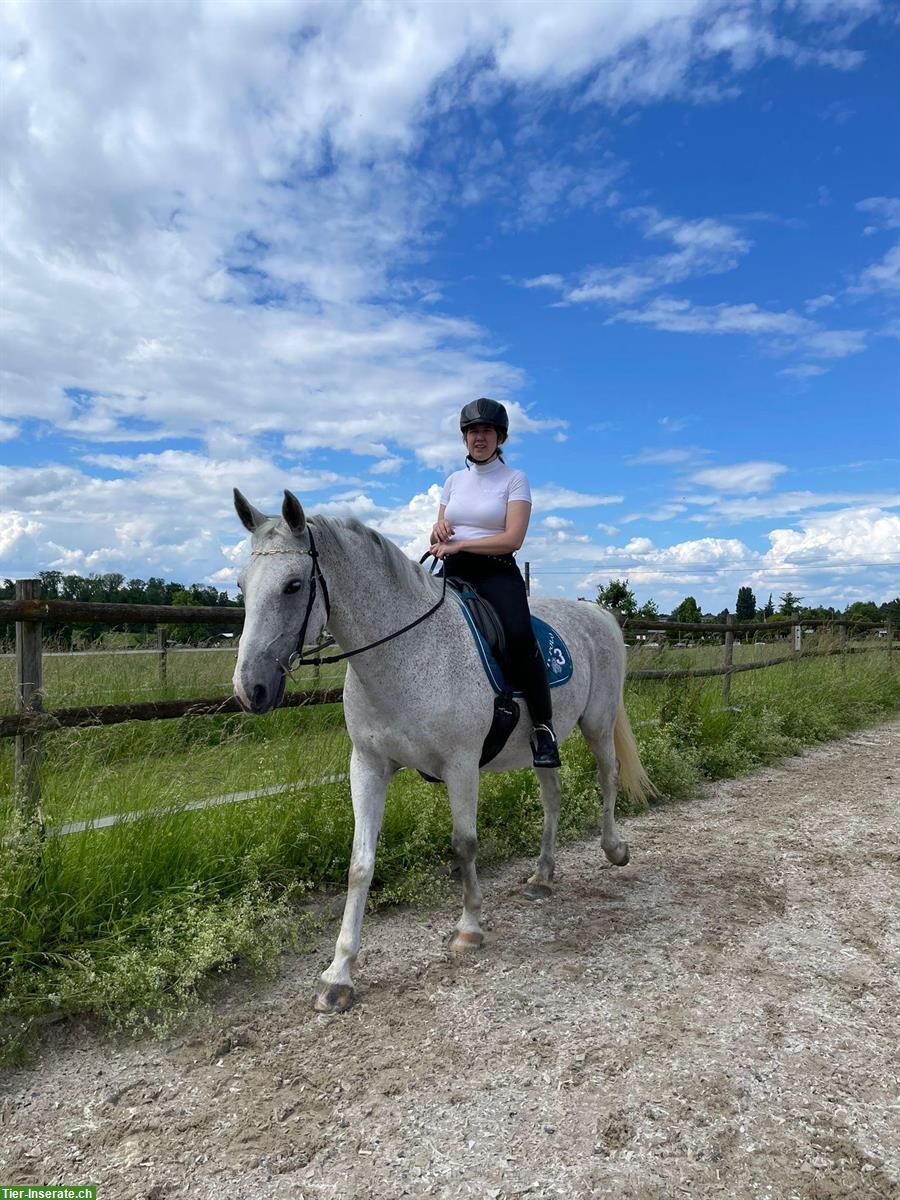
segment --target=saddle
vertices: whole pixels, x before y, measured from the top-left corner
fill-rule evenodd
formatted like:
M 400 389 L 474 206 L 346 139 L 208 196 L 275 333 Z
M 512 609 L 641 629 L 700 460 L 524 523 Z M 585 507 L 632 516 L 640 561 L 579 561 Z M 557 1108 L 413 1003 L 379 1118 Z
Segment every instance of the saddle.
M 474 636 L 485 672 L 497 695 L 522 696 L 507 680 L 506 640 L 503 626 L 493 606 L 465 582 L 451 577 L 448 581 L 448 591 L 460 605 Z M 550 688 L 562 686 L 571 679 L 573 671 L 571 654 L 559 633 L 547 623 L 532 615 L 532 627 L 544 660 Z
M 448 592 L 459 604 L 473 634 L 484 669 L 495 693 L 493 720 L 482 748 L 479 766 L 484 766 L 499 754 L 518 723 L 520 707 L 515 697 L 523 695 L 508 682 L 505 664 L 507 651 L 505 631 L 494 607 L 469 584 L 453 577 L 447 577 Z M 549 686 L 553 688 L 568 682 L 573 673 L 571 655 L 557 631 L 533 615 L 532 625 L 547 668 Z M 437 783 L 441 781 L 421 771 L 420 775 L 428 781 Z

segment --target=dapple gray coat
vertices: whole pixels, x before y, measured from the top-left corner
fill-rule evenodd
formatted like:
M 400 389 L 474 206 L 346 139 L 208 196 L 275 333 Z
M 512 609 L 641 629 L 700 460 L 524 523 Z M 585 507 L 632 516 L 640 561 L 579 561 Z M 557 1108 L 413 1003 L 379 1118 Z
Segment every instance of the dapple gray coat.
M 450 947 L 456 953 L 481 946 L 481 894 L 475 864 L 480 752 L 492 719 L 494 696 L 466 621 L 455 601 L 449 600 L 414 630 L 349 660 L 344 690 L 345 721 L 352 743 L 350 777 L 355 826 L 347 899 L 333 962 L 322 975 L 313 1003 L 319 1012 L 345 1011 L 353 1001 L 352 967 L 359 951 L 362 922 L 389 781 L 400 767 L 415 768 L 446 782 L 453 823 L 453 846 L 463 877 L 463 911 Z M 561 742 L 578 723 L 597 761 L 604 806 L 601 844 L 607 859 L 620 866 L 628 861 L 628 846 L 620 837 L 613 812 L 618 788 L 641 799 L 653 789 L 640 763 L 622 699 L 625 665 L 624 643 L 615 618 L 594 604 L 560 600 L 537 600 L 532 611 L 557 629 L 572 652 L 574 671 L 571 681 L 553 691 L 554 723 Z M 299 501 L 286 491 L 281 518 L 264 516 L 235 491 L 236 511 L 252 536 L 251 557 L 240 578 L 246 613 L 234 678 L 235 694 L 247 712 L 265 713 L 280 703 L 308 601 L 312 569 L 307 521 Z M 355 649 L 405 626 L 437 603 L 442 585 L 386 539 L 357 521 L 312 517 L 310 522 L 332 606 L 326 627 L 343 650 Z M 560 797 L 558 770 L 538 769 L 545 818 L 540 857 L 525 892 L 533 898 L 550 895 Z M 531 766 L 530 723 L 521 719 L 504 750 L 482 770 L 501 771 Z M 311 645 L 325 627 L 327 614 L 319 586 L 304 641 Z

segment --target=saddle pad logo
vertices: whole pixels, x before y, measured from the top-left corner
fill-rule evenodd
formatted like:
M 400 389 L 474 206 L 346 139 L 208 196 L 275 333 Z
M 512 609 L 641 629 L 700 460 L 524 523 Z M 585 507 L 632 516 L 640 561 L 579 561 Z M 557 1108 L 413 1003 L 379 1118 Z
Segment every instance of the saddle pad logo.
M 565 669 L 566 665 L 566 653 L 557 642 L 557 633 L 548 625 L 549 635 L 544 653 L 546 665 L 551 676 L 560 676 Z

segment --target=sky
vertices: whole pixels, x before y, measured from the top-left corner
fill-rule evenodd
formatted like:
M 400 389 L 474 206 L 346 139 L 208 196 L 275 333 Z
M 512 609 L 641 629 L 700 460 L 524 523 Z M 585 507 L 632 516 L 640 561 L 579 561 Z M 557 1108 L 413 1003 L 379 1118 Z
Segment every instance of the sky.
M 535 596 L 588 596 L 615 577 L 666 611 L 692 593 L 707 612 L 733 606 L 738 586 L 751 585 L 760 604 L 791 589 L 813 605 L 886 600 L 900 593 L 900 5 L 879 0 L 454 0 L 351 3 L 338 0 L 63 0 L 0 5 L 0 299 L 3 305 L 0 395 L 0 577 L 22 578 L 46 569 L 211 583 L 231 592 L 248 545 L 230 503 L 233 486 L 272 513 L 289 487 L 311 513 L 359 517 L 418 557 L 426 548 L 444 477 L 464 464 L 458 409 L 482 394 L 504 401 L 512 416 L 507 461 L 529 475 L 535 502 L 524 548 Z

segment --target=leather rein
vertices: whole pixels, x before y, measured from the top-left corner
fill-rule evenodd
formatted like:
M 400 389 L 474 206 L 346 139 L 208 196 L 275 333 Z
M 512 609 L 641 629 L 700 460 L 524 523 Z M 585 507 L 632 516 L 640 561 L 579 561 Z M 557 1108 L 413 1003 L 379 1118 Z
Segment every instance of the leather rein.
M 436 612 L 446 600 L 447 576 L 443 574 L 443 585 L 440 599 L 426 612 L 400 629 L 359 648 L 326 657 L 303 653 L 303 646 L 316 596 L 317 582 L 321 587 L 326 613 L 325 625 L 330 617 L 330 598 L 326 581 L 321 569 L 312 527 L 307 525 L 309 548 L 274 548 L 251 551 L 251 557 L 275 554 L 297 554 L 311 557 L 313 567 L 307 605 L 298 638 L 297 650 L 292 654 L 285 674 L 289 673 L 295 666 L 308 665 L 320 666 L 341 661 L 382 645 L 407 632 L 423 622 Z M 336 644 L 333 636 L 321 645 L 321 650 Z M 429 550 L 419 560 L 421 565 L 430 555 Z M 432 574 L 438 560 L 431 567 Z

